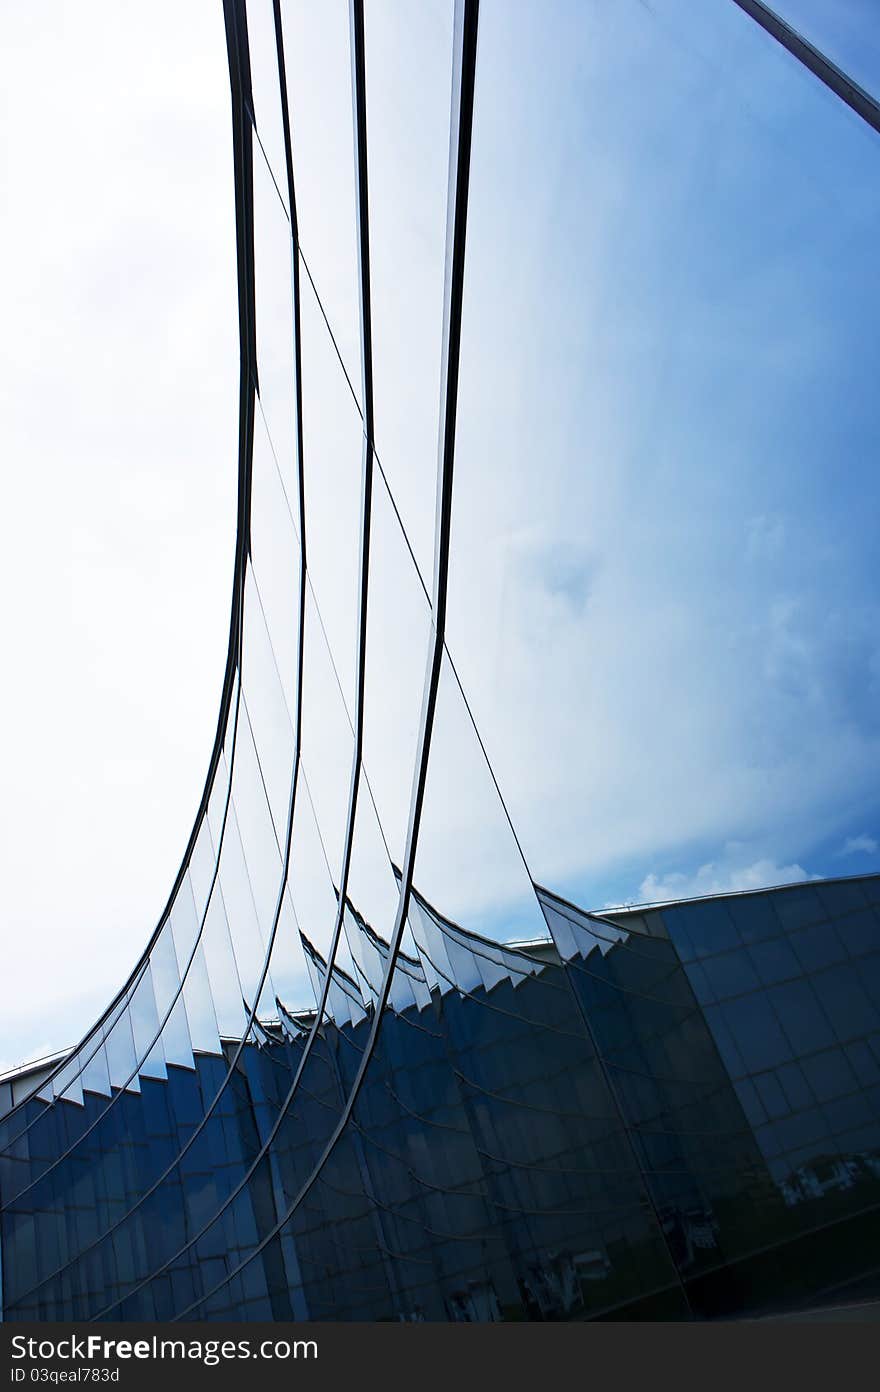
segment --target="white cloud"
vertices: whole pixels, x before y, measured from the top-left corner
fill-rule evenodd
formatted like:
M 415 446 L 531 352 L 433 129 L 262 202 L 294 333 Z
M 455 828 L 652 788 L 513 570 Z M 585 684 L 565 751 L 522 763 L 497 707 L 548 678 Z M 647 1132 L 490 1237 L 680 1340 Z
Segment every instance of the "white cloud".
M 758 889 L 770 886 L 800 882 L 821 877 L 812 875 L 797 863 L 779 864 L 770 858 L 761 858 L 748 864 L 720 860 L 703 864 L 695 871 L 688 873 L 675 871 L 662 874 L 650 873 L 641 881 L 636 901 L 644 903 Z
M 838 852 L 838 856 L 847 856 L 859 854 L 874 855 L 878 852 L 878 840 L 864 833 L 854 837 L 848 838 Z
M 468 328 L 462 348 L 448 638 L 533 876 L 587 902 L 625 891 L 659 863 L 686 867 L 689 847 L 705 848 L 694 894 L 801 877 L 822 867 L 810 856 L 877 800 L 880 731 L 869 685 L 876 680 L 877 587 L 863 497 L 877 497 L 869 434 L 852 426 L 860 487 L 843 499 L 833 464 L 833 440 L 843 421 L 878 418 L 868 384 L 809 409 L 864 317 L 860 300 L 835 301 L 815 242 L 805 238 L 794 261 L 758 240 L 746 252 L 731 240 L 731 209 L 760 222 L 770 205 L 802 226 L 826 226 L 809 181 L 756 133 L 741 110 L 685 137 L 686 106 L 651 73 L 648 48 L 634 44 L 610 69 L 601 23 L 589 53 L 541 35 L 530 6 L 509 22 L 511 45 L 527 22 L 538 86 L 517 84 L 497 30 L 483 30 L 481 81 L 494 81 L 492 119 L 477 130 L 468 247 Z M 584 603 L 560 602 L 558 542 L 585 561 Z M 602 131 L 589 148 L 589 176 L 576 186 L 570 172 L 584 160 L 583 131 Z M 716 169 L 719 140 L 725 176 L 694 191 L 699 168 Z M 732 838 L 751 847 L 748 858 L 729 863 L 722 850 Z M 524 169 L 531 190 L 529 219 L 517 218 Z M 871 263 L 868 240 L 857 233 L 859 266 Z M 639 102 L 651 91 L 651 140 Z M 656 137 L 670 157 L 657 166 L 651 142 Z M 853 261 L 834 262 L 843 289 Z

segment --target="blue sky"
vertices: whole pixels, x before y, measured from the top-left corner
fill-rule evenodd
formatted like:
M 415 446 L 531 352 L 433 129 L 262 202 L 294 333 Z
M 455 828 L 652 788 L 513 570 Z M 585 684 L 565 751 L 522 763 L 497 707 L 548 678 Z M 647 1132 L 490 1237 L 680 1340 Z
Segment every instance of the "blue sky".
M 878 869 L 879 597 L 876 558 L 878 395 L 877 284 L 873 269 L 878 206 L 878 138 L 732 6 L 651 5 L 512 7 L 489 4 L 481 12 L 480 87 L 475 128 L 449 638 L 534 875 L 591 904 Z
M 478 63 L 448 639 L 533 877 L 589 906 L 880 869 L 880 586 L 876 567 L 879 139 L 727 0 L 483 2 Z M 6 782 L 3 1061 L 74 1038 L 127 973 L 162 907 L 197 805 L 216 717 L 228 614 L 237 382 L 228 82 L 220 16 L 175 18 L 176 61 L 167 64 L 159 26 L 111 8 L 46 40 L 46 30 L 19 18 L 20 85 L 6 123 L 5 182 L 12 191 L 10 302 L 22 334 L 6 373 L 19 531 L 10 563 L 16 672 L 5 690 Z M 369 3 L 366 16 L 378 450 L 421 570 L 431 582 L 450 68 L 451 6 Z M 354 381 L 358 376 L 347 4 L 288 8 L 287 51 L 303 247 Z M 510 936 L 540 929 L 525 869 L 450 672 L 444 676 L 415 883 L 465 925 Z M 364 759 L 393 857 L 400 862 L 430 614 L 382 488 L 376 502 Z M 310 563 L 347 700 L 353 685 L 359 426 L 309 290 L 303 307 Z M 258 313 L 265 347 L 264 406 L 277 437 L 289 318 L 282 310 L 287 244 L 270 178 L 257 161 Z M 311 636 L 307 662 L 324 722 L 310 727 L 305 757 L 328 845 L 338 843 L 347 784 L 345 711 Z M 373 810 L 362 808 L 352 895 L 380 932 L 394 903 Z M 870 5 L 792 1 L 792 22 L 819 21 L 871 77 Z M 280 162 L 258 77 L 271 63 L 266 5 L 251 44 L 268 158 Z M 70 88 L 72 43 L 99 62 L 102 82 Z M 279 498 L 254 514 L 283 547 Z M 117 54 L 136 45 L 143 79 L 131 85 Z M 33 99 L 31 74 L 45 67 L 50 102 Z M 52 960 L 41 1000 L 20 992 Z M 58 181 L 68 215 L 63 238 L 54 219 Z M 289 672 L 294 645 L 287 630 L 275 649 Z M 67 689 L 65 726 L 56 721 L 58 688 Z M 263 441 L 256 477 L 271 478 Z

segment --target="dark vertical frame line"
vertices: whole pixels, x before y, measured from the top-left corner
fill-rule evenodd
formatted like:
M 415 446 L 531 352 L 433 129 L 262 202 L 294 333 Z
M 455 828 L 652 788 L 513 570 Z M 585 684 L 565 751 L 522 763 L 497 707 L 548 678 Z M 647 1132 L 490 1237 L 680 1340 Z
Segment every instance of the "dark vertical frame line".
M 237 525 L 229 641 L 218 725 L 203 794 L 184 856 L 162 915 L 134 969 L 94 1025 L 38 1086 L 5 1114 L 3 1123 L 50 1085 L 77 1055 L 86 1051 L 129 992 L 135 990 L 161 934 L 166 927 L 187 872 L 199 831 L 204 823 L 232 714 L 233 733 L 226 804 L 223 822 L 224 832 L 232 785 L 239 698 L 243 627 L 244 583 L 250 543 L 250 507 L 255 389 L 255 285 L 253 260 L 252 189 L 252 147 L 249 124 L 242 114 L 251 82 L 246 36 L 242 70 L 230 0 L 223 0 L 232 98 L 233 159 L 235 172 L 235 195 L 240 367 Z M 57 1166 L 99 1123 L 136 1075 L 137 1069 L 86 1131 L 34 1181 L 5 1203 L 0 1199 L 0 1212 Z M 6 1141 L 0 1154 L 4 1154 L 56 1105 L 59 1099 L 54 1098 L 12 1138 Z M 209 896 L 192 954 L 198 947 L 218 874 L 222 840 L 221 832 Z M 65 1085 L 75 1082 L 104 1045 L 104 1036 Z M 192 955 L 161 1025 L 163 1029 L 179 997 L 192 959 Z M 153 1039 L 148 1055 L 160 1035 Z
M 232 93 L 236 186 L 237 235 L 239 254 L 239 315 L 241 358 L 240 385 L 240 499 L 246 524 L 239 530 L 241 569 L 237 573 L 239 603 L 235 628 L 237 667 L 241 673 L 245 586 L 250 544 L 249 530 L 253 436 L 257 387 L 252 185 L 252 131 L 249 101 L 250 69 L 242 0 L 224 0 Z M 268 969 L 285 892 L 300 749 L 299 740 L 303 658 L 303 624 L 301 615 L 298 665 L 297 734 L 281 877 L 272 929 L 252 1007 L 246 1007 L 247 1022 L 220 1087 L 182 1149 L 129 1209 L 72 1259 L 76 1263 L 107 1240 L 164 1182 L 188 1152 L 208 1122 L 231 1079 L 251 1031 Z M 15 1196 L 11 1203 L 36 1185 L 86 1138 L 124 1092 L 123 1086 L 97 1119 L 51 1166 Z M 200 942 L 208 906 L 176 993 L 163 1022 L 163 1029 L 180 993 Z M 297 405 L 297 463 L 301 473 L 301 379 L 298 374 L 295 386 Z M 235 744 L 232 753 L 223 826 L 224 833 L 232 797 Z M 66 1268 L 59 1268 L 16 1299 L 18 1305 Z M 305 605 L 304 530 L 301 537 L 300 600 Z M 218 878 L 223 839 L 221 834 L 211 888 L 212 894 Z M 239 679 L 235 712 L 235 733 L 237 742 L 239 704 L 244 697 Z M 295 363 L 301 362 L 301 356 L 295 352 Z M 142 1284 L 148 1283 L 156 1273 L 152 1273 Z M 253 743 L 259 768 L 259 753 Z M 150 1048 L 161 1035 L 161 1028 Z
M 362 390 L 364 395 L 359 553 L 358 633 L 353 754 L 340 880 L 345 889 L 339 900 L 328 955 L 328 965 L 316 1011 L 288 1095 L 269 1138 L 268 1146 L 282 1123 L 296 1093 L 324 1019 L 335 960 L 342 933 L 344 895 L 347 891 L 353 847 L 362 764 L 373 471 L 375 453 L 373 433 L 372 325 L 370 287 L 368 175 L 367 152 L 365 52 L 363 0 L 350 0 L 350 30 L 356 197 Z M 281 100 L 285 135 L 285 153 L 291 205 L 291 228 L 296 291 L 296 322 L 299 329 L 299 231 L 294 192 L 292 151 L 280 0 L 273 0 Z M 300 525 L 305 530 L 305 492 L 304 471 L 300 468 Z M 301 337 L 297 331 L 298 370 L 301 370 Z M 298 422 L 300 433 L 302 417 L 300 390 Z M 310 583 L 304 570 L 304 584 Z
M 323 1021 L 343 926 L 344 900 L 347 892 L 354 841 L 362 765 L 373 472 L 375 454 L 373 422 L 372 324 L 370 283 L 369 218 L 365 46 L 363 0 L 350 0 L 350 31 L 357 230 L 362 391 L 364 396 L 359 554 L 358 633 L 353 754 L 340 881 L 343 891 L 339 898 L 320 999 L 287 1097 L 266 1144 L 268 1148 L 281 1126 L 298 1089 Z M 296 323 L 299 330 L 299 233 L 294 191 L 292 151 L 280 0 L 273 0 L 281 100 L 285 135 L 285 152 L 291 204 L 291 227 L 296 286 Z M 300 440 L 300 525 L 305 531 L 305 483 Z M 301 337 L 297 331 L 298 368 L 300 385 L 298 423 L 301 434 Z M 309 582 L 304 568 L 303 585 Z
M 245 123 L 241 120 L 240 106 L 245 103 L 244 88 L 237 66 L 236 47 L 231 36 L 230 0 L 223 0 L 232 98 L 233 156 L 235 172 L 235 198 L 240 364 L 238 471 L 236 540 L 227 653 L 217 726 L 204 787 L 184 854 L 158 922 L 133 970 L 96 1021 L 70 1051 L 56 1063 L 48 1075 L 3 1115 L 3 1125 L 51 1083 L 80 1051 L 86 1047 L 134 985 L 171 914 L 176 899 L 185 878 L 201 825 L 205 819 L 230 720 L 240 663 L 245 565 L 250 543 L 250 506 L 254 397 L 249 377 L 255 369 L 253 237 L 247 235 L 244 185 L 252 179 L 252 147 Z M 0 1149 L 2 1155 L 24 1132 L 20 1132 Z M 56 1104 L 48 1101 L 41 1116 Z M 233 768 L 230 760 L 230 787 Z
M 252 1029 L 271 960 L 287 882 L 298 776 L 301 765 L 301 746 L 306 580 L 306 535 L 303 472 L 302 389 L 298 259 L 294 249 L 292 256 L 293 329 L 294 339 L 295 447 L 298 482 L 300 531 L 299 634 L 297 653 L 297 694 L 294 724 L 294 757 L 279 889 L 273 920 L 260 977 L 253 993 L 253 1006 L 246 1006 L 246 1025 L 218 1091 L 182 1149 L 132 1207 L 76 1257 L 77 1261 L 103 1242 L 153 1194 L 183 1158 L 203 1130 L 232 1077 Z M 253 240 L 252 163 L 248 161 L 243 174 L 244 190 L 239 189 L 240 163 L 236 161 L 236 207 L 243 210 L 240 244 L 239 284 L 247 287 L 249 297 L 244 314 L 239 304 L 242 345 L 247 344 L 247 362 L 242 351 L 241 402 L 247 413 L 247 516 L 249 521 L 255 394 L 258 390 L 256 351 Z M 243 0 L 224 0 L 234 113 L 240 110 L 243 141 L 252 158 L 252 101 L 248 101 L 250 73 Z M 292 214 L 291 227 L 295 228 L 296 208 L 294 195 L 289 117 L 287 112 L 279 11 L 275 3 L 276 43 L 284 101 L 283 120 Z M 242 566 L 241 607 L 238 629 L 240 646 L 243 629 L 243 602 L 250 544 L 249 525 L 244 534 L 245 553 Z M 166 1266 L 158 1268 L 108 1308 L 113 1309 L 160 1274 Z M 259 756 L 254 739 L 255 754 L 262 778 Z M 168 1259 L 167 1265 L 176 1260 L 179 1253 Z M 247 265 L 242 275 L 242 254 Z M 101 1318 L 106 1311 L 90 1318 Z
M 880 134 L 880 103 L 839 68 L 803 36 L 760 0 L 732 0 L 738 7 L 815 76 L 857 115 Z
M 287 1098 L 262 1149 L 245 1176 L 207 1223 L 183 1247 L 125 1294 L 91 1318 L 100 1319 L 159 1276 L 190 1249 L 219 1218 L 246 1185 L 284 1121 L 312 1051 L 325 1012 L 342 926 L 344 899 L 348 886 L 361 773 L 374 446 L 373 441 L 372 339 L 371 326 L 365 60 L 363 0 L 350 0 L 352 83 L 357 193 L 362 383 L 365 401 L 362 458 L 362 492 L 360 537 L 358 658 L 355 712 L 355 734 L 346 829 L 340 880 L 344 891 L 339 900 L 321 998 Z M 277 0 L 273 7 L 285 143 L 285 158 L 290 190 L 294 267 L 298 259 L 298 223 L 293 192 L 293 162 L 280 10 Z M 245 1031 L 227 1075 L 228 1082 L 251 1028 L 268 970 L 285 891 L 291 844 L 296 775 L 292 784 L 282 880 L 265 962 Z M 305 535 L 305 499 L 302 438 L 301 351 L 299 329 L 298 269 L 295 278 L 295 373 L 297 380 L 297 440 L 301 535 Z M 297 730 L 301 733 L 302 658 L 305 611 L 301 612 L 298 676 Z M 300 591 L 303 607 L 306 581 L 305 551 L 303 546 Z M 295 776 L 299 767 L 300 740 L 296 742 Z M 207 1121 L 206 1112 L 189 1144 Z M 246 20 L 243 14 L 244 46 L 247 42 Z M 241 4 L 243 0 L 225 0 L 225 4 Z M 256 371 L 251 376 L 251 391 L 256 381 Z
M 438 509 L 435 538 L 434 604 L 435 625 L 428 661 L 399 900 L 385 973 L 368 1040 L 347 1100 L 333 1132 L 313 1170 L 273 1229 L 218 1283 L 173 1317 L 173 1323 L 186 1318 L 228 1284 L 275 1239 L 310 1192 L 346 1129 L 377 1043 L 408 911 L 444 649 L 444 639 L 454 457 L 468 198 L 478 24 L 478 0 L 456 0 L 454 39 L 449 195 L 444 299 L 438 493 Z M 253 1165 L 257 1165 L 280 1127 L 283 1111 Z M 324 996 L 331 980 L 329 970 L 325 978 Z M 352 0 L 352 8 L 362 8 L 361 0 Z M 341 892 L 339 924 L 345 896 Z M 247 1182 L 247 1175 L 236 1192 Z
M 141 958 L 127 982 L 83 1040 L 40 1085 L 40 1091 L 94 1039 L 129 991 L 136 990 L 170 914 L 188 868 L 192 847 L 205 818 L 225 742 L 230 711 L 233 715 L 232 738 L 224 814 L 207 901 L 188 959 L 160 1025 L 132 1074 L 111 1096 L 107 1106 L 58 1158 L 12 1197 L 0 1203 L 0 1211 L 10 1211 L 20 1199 L 38 1185 L 87 1139 L 119 1101 L 156 1045 L 181 996 L 202 937 L 219 875 L 220 861 L 232 795 L 240 702 L 245 581 L 250 542 L 250 514 L 256 373 L 255 286 L 253 255 L 252 154 L 251 126 L 247 117 L 250 71 L 246 29 L 242 45 L 235 9 L 244 0 L 223 0 L 231 87 L 237 248 L 240 368 L 238 478 L 238 517 L 229 656 L 215 750 L 196 825 L 169 902 Z M 194 1134 L 181 1153 L 136 1204 L 73 1259 L 79 1260 L 105 1240 L 157 1188 L 195 1139 Z M 56 1097 L 7 1144 L 13 1145 L 57 1104 Z M 106 1042 L 103 1034 L 93 1051 L 65 1086 L 79 1078 Z M 65 1269 L 59 1268 L 15 1300 L 16 1305 Z M 229 1074 L 210 1107 L 211 1112 L 228 1080 Z M 117 1026 L 122 1011 L 110 1028 Z

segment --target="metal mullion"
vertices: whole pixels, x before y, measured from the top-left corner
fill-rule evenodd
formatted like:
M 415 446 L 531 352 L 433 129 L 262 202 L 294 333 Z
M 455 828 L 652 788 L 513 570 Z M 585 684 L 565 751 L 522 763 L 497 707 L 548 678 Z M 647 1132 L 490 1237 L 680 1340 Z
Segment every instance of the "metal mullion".
M 362 471 L 356 696 L 353 727 L 354 739 L 347 819 L 339 886 L 337 911 L 320 1000 L 285 1104 L 279 1119 L 279 1125 L 295 1094 L 313 1048 L 325 1011 L 340 939 L 351 864 L 362 764 L 374 444 L 374 410 L 372 362 L 372 326 L 370 282 L 369 217 L 363 0 L 350 0 L 352 87 L 356 168 L 362 393 L 364 402 L 363 419 Z M 298 218 L 293 187 L 292 151 L 279 0 L 275 0 L 274 10 L 291 211 L 295 284 L 295 314 L 299 320 Z M 300 470 L 300 522 L 305 534 L 305 492 L 302 466 Z M 301 412 L 298 408 L 298 434 L 302 439 Z M 303 547 L 303 587 L 306 581 L 305 552 Z M 301 354 L 301 338 L 296 334 L 297 355 Z M 301 407 L 301 378 L 298 403 Z
M 833 63 L 818 49 L 760 0 L 733 0 L 738 7 L 815 76 L 857 115 L 880 134 L 880 103 Z
M 302 1067 L 309 1056 L 326 1008 L 332 971 L 341 936 L 345 899 L 347 895 L 355 830 L 362 766 L 371 526 L 374 449 L 374 412 L 372 358 L 372 316 L 371 312 L 365 56 L 363 0 L 350 0 L 350 17 L 353 119 L 355 148 L 360 337 L 363 410 L 360 547 L 358 591 L 358 637 L 352 763 L 347 817 L 339 884 L 338 906 L 328 958 L 328 966 L 314 1022 L 301 1059 Z M 294 1081 L 295 1089 L 302 1071 L 301 1066 Z
M 298 229 L 293 177 L 290 129 L 279 5 L 277 0 L 274 9 L 287 169 L 291 209 L 291 232 L 293 240 L 294 381 L 296 405 L 296 459 L 298 479 L 300 529 L 300 622 L 297 664 L 297 695 L 295 725 L 295 753 L 282 872 L 278 898 L 264 966 L 244 1034 L 237 1047 L 225 1079 L 195 1131 L 171 1165 L 121 1221 L 125 1221 L 148 1195 L 156 1189 L 183 1157 L 205 1125 L 233 1073 L 256 1014 L 257 1003 L 267 975 L 286 886 L 292 835 L 293 816 L 301 762 L 302 698 L 307 567 L 303 456 L 300 291 L 296 243 Z M 247 45 L 246 22 L 241 25 L 243 37 L 236 22 L 240 0 L 225 0 L 231 74 Z M 127 1299 L 154 1279 L 183 1253 L 178 1252 L 120 1299 Z M 256 379 L 255 336 L 247 341 L 253 345 L 253 367 L 246 384 L 243 374 L 242 391 L 247 390 L 252 403 Z M 204 1232 L 219 1218 L 239 1190 L 237 1189 L 206 1225 Z M 250 286 L 253 291 L 253 229 L 250 225 Z M 234 101 L 241 80 L 234 75 L 232 81 Z M 187 1245 L 186 1251 L 200 1236 L 200 1232 Z M 244 112 L 248 111 L 247 103 L 242 101 Z M 113 1308 L 122 1301 L 117 1300 L 108 1309 Z M 253 411 L 251 406 L 251 445 Z M 265 1154 L 265 1147 L 254 1164 Z M 250 131 L 249 116 L 245 128 Z M 248 504 L 250 480 L 248 476 Z
M 83 1050 L 111 1016 L 114 1009 L 138 981 L 165 926 L 189 866 L 193 845 L 204 820 L 223 748 L 234 692 L 233 739 L 226 804 L 211 886 L 200 928 L 178 989 L 150 1049 L 155 1045 L 183 990 L 183 984 L 200 941 L 217 878 L 232 786 L 241 680 L 236 686 L 236 672 L 240 675 L 243 628 L 244 582 L 250 539 L 250 501 L 256 368 L 255 364 L 254 293 L 252 214 L 249 193 L 252 177 L 252 149 L 249 124 L 238 112 L 243 101 L 241 75 L 234 67 L 230 45 L 230 75 L 233 98 L 233 141 L 236 172 L 236 219 L 239 295 L 240 369 L 238 512 L 235 566 L 229 646 L 220 719 L 206 785 L 189 844 L 170 897 L 157 926 L 128 980 L 77 1046 L 62 1059 L 38 1087 L 41 1092 L 56 1078 L 74 1055 Z M 127 1082 L 88 1129 L 42 1173 L 7 1203 L 0 1201 L 0 1213 L 52 1171 L 91 1133 L 127 1087 Z M 6 1145 L 11 1147 L 58 1102 L 55 1098 Z M 32 1092 L 6 1114 L 7 1118 L 35 1096 Z M 96 1048 L 70 1081 L 74 1082 L 97 1052 Z M 127 1081 L 132 1082 L 143 1059 Z M 227 14 L 227 39 L 230 20 Z
M 389 957 L 368 1041 L 344 1109 L 318 1163 L 279 1222 L 223 1280 L 172 1318 L 174 1322 L 185 1318 L 226 1285 L 274 1239 L 306 1197 L 338 1143 L 351 1116 L 375 1047 L 408 912 L 443 656 L 448 567 L 464 269 L 479 0 L 456 0 L 446 272 L 444 290 L 443 366 L 441 389 L 438 495 L 435 547 L 434 592 L 434 635 L 428 662 L 398 909 L 389 946 Z M 283 1122 L 287 1101 L 253 1165 L 257 1165 Z M 351 0 L 353 13 L 362 9 L 362 0 Z M 235 1193 L 247 1183 L 245 1176 Z M 337 920 L 337 940 L 341 913 Z
M 102 1241 L 134 1212 L 180 1162 L 206 1124 L 233 1075 L 256 1016 L 257 1006 L 268 973 L 286 888 L 292 837 L 293 818 L 301 759 L 301 720 L 306 580 L 306 531 L 304 506 L 301 353 L 298 270 L 293 254 L 294 382 L 296 405 L 296 447 L 300 510 L 300 621 L 297 663 L 297 694 L 295 728 L 295 753 L 279 891 L 263 967 L 243 1035 L 237 1046 L 225 1078 L 195 1130 L 176 1158 L 131 1209 L 97 1241 Z M 241 95 L 242 57 L 249 77 L 246 21 L 241 10 L 241 0 L 224 0 L 234 103 L 239 95 L 244 115 L 242 126 L 248 137 L 244 142 L 252 160 L 251 134 L 253 129 L 246 95 Z M 252 311 L 248 319 L 248 372 L 243 361 L 242 393 L 249 403 L 247 498 L 249 520 L 254 408 L 254 394 L 257 389 L 256 341 Z M 247 273 L 251 307 L 254 302 L 253 214 L 252 203 L 252 164 L 249 160 L 245 176 L 248 206 L 245 233 L 249 265 Z M 296 214 L 290 147 L 290 134 L 283 69 L 283 49 L 281 45 L 278 53 L 280 77 L 284 99 L 282 110 L 292 212 L 291 227 L 295 234 Z M 123 1297 L 127 1299 L 152 1280 L 181 1254 L 176 1253 Z M 280 31 L 280 17 L 275 3 L 276 41 Z M 228 1201 L 208 1223 L 209 1228 L 228 1205 Z M 247 539 L 248 555 L 250 538 L 248 529 Z M 187 1246 L 198 1240 L 199 1233 Z
M 345 899 L 347 895 L 362 767 L 363 731 L 374 449 L 374 424 L 369 235 L 369 217 L 363 0 L 350 0 L 352 84 L 357 197 L 356 201 L 360 316 L 361 366 L 363 401 L 363 424 L 357 666 L 351 776 L 337 910 L 322 990 L 313 1022 L 303 1050 L 284 1110 L 295 1094 L 314 1045 L 326 1009 L 335 959 L 341 937 Z M 295 286 L 295 315 L 299 321 L 299 231 L 293 179 L 292 149 L 280 4 L 280 0 L 273 0 L 287 171 L 290 196 Z M 300 471 L 300 517 L 303 534 L 305 526 L 305 491 L 302 467 Z M 301 460 L 301 408 L 297 413 Z M 300 333 L 296 333 L 297 356 L 301 354 Z M 305 552 L 303 548 L 303 574 L 306 578 Z
M 231 799 L 241 691 L 241 668 L 245 574 L 249 548 L 253 431 L 256 382 L 252 205 L 252 160 L 251 127 L 245 113 L 238 29 L 233 8 L 240 0 L 224 0 L 233 105 L 233 137 L 236 196 L 236 222 L 238 257 L 240 360 L 239 451 L 239 495 L 236 564 L 233 592 L 233 614 L 230 632 L 231 673 L 227 671 L 228 692 L 224 687 L 224 702 L 228 716 L 233 690 L 236 694 L 229 781 L 223 822 L 211 886 L 202 922 L 175 996 L 147 1053 L 156 1045 L 181 993 L 202 936 L 211 898 L 219 876 L 219 863 Z M 165 1179 L 196 1139 L 226 1085 L 237 1060 L 237 1053 L 226 1079 L 188 1143 L 149 1190 L 120 1219 L 63 1266 L 14 1301 L 15 1305 L 91 1252 L 118 1228 Z M 179 887 L 177 883 L 170 902 L 133 974 L 77 1048 L 83 1046 L 104 1023 L 144 967 L 163 928 Z M 0 1202 L 0 1212 L 9 1208 L 67 1158 L 98 1125 L 126 1090 L 123 1086 L 81 1136 L 39 1176 L 6 1203 Z M 204 792 L 204 817 L 222 751 L 226 726 L 220 725 L 210 781 Z M 16 1140 L 55 1105 L 53 1101 L 14 1139 Z M 249 63 L 245 33 L 244 63 L 249 85 Z M 191 851 L 190 846 L 179 879 L 182 884 Z M 50 1078 L 70 1059 L 68 1054 Z M 193 844 L 201 818 L 194 829 Z
M 242 361 L 240 404 L 237 522 L 228 647 L 217 726 L 202 795 L 182 860 L 163 910 L 143 952 L 121 988 L 116 993 L 94 1024 L 31 1093 L 19 1100 L 3 1117 L 3 1124 L 56 1078 L 72 1057 L 86 1046 L 94 1033 L 100 1029 L 135 982 L 167 921 L 186 874 L 201 824 L 206 815 L 231 715 L 236 674 L 240 661 L 244 570 L 249 543 L 250 511 L 250 458 L 242 443 L 247 437 L 245 414 L 244 365 Z M 250 280 L 251 296 L 250 305 L 243 304 L 247 282 L 245 250 L 240 223 L 240 193 L 236 179 L 236 211 L 240 338 L 243 354 L 253 323 L 253 275 L 251 270 Z M 241 87 L 237 75 L 233 73 L 230 47 L 230 77 L 234 102 Z M 0 1149 L 1 1155 L 23 1135 L 23 1131 Z M 50 1101 L 40 1116 L 56 1104 Z M 237 162 L 244 152 L 233 152 Z

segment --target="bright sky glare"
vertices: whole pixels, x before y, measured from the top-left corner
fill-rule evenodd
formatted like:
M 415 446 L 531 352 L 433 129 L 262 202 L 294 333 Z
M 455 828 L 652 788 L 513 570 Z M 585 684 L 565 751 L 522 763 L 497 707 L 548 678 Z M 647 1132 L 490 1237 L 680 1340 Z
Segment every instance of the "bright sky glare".
M 5 68 L 0 101 L 0 178 L 5 206 L 0 230 L 4 317 L 2 377 L 4 540 L 1 556 L 6 658 L 0 696 L 3 749 L 0 867 L 3 882 L 0 1065 L 73 1042 L 125 978 L 164 906 L 199 803 L 216 722 L 227 643 L 235 521 L 238 354 L 228 72 L 221 6 L 56 1 L 48 6 L 3 6 Z

